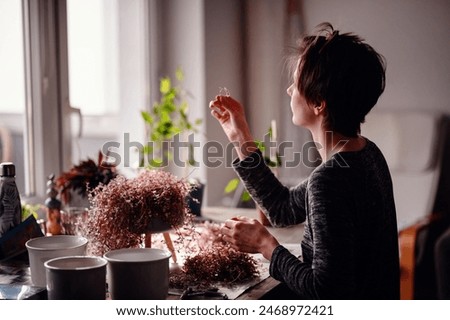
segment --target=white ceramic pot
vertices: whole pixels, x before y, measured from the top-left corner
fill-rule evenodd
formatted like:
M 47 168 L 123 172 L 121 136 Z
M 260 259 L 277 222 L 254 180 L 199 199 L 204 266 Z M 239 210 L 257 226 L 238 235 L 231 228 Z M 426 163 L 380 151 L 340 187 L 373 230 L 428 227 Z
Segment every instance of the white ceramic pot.
M 110 251 L 103 256 L 108 261 L 107 270 L 107 281 L 111 299 L 121 300 L 126 299 L 128 300 L 133 299 L 139 300 L 146 299 L 166 299 L 168 293 L 169 279 L 169 261 L 171 254 L 167 251 L 154 248 L 129 248 Z
M 31 278 L 33 285 L 41 287 L 46 287 L 46 273 L 44 263 L 49 260 L 55 258 L 69 256 L 85 256 L 88 240 L 82 236 L 68 235 L 55 235 L 57 236 L 40 237 L 29 240 L 26 243 L 30 264 Z

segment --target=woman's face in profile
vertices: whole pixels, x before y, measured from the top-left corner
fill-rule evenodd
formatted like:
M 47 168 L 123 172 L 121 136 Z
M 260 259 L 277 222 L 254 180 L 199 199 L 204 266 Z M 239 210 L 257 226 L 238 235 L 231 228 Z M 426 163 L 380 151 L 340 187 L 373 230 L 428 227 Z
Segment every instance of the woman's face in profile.
M 292 121 L 295 125 L 300 126 L 307 128 L 311 126 L 315 122 L 315 117 L 312 106 L 308 105 L 304 96 L 300 93 L 299 88 L 299 78 L 300 74 L 299 69 L 300 58 L 296 65 L 295 71 L 292 79 L 292 83 L 287 90 L 287 94 L 291 97 L 290 105 L 292 113 Z

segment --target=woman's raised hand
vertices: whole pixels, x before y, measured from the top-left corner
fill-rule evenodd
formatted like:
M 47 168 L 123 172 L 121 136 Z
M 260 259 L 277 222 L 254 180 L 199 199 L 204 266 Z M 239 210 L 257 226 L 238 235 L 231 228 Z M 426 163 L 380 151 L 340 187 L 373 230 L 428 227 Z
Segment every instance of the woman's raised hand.
M 210 102 L 209 107 L 211 110 L 211 114 L 218 120 L 222 127 L 230 142 L 235 143 L 239 158 L 242 160 L 257 149 L 249 129 L 244 110 L 240 103 L 228 95 L 218 95 L 215 99 Z

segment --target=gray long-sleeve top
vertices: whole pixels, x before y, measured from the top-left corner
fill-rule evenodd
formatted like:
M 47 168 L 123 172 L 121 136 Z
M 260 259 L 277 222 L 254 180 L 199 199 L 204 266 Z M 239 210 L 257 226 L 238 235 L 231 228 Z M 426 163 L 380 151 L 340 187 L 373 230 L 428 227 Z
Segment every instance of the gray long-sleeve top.
M 310 299 L 399 299 L 399 259 L 396 217 L 391 177 L 385 160 L 381 152 L 373 142 L 367 140 L 366 146 L 360 151 L 338 153 L 315 169 L 307 179 L 295 187 L 289 188 L 283 186 L 264 163 L 262 155 L 258 150 L 242 161 L 235 161 L 234 167 L 253 198 L 264 211 L 274 226 L 281 227 L 305 222 L 305 231 L 302 243 L 302 260 L 297 258 L 281 245 L 273 251 L 270 266 L 270 276 L 284 283 L 297 294 L 297 298 Z

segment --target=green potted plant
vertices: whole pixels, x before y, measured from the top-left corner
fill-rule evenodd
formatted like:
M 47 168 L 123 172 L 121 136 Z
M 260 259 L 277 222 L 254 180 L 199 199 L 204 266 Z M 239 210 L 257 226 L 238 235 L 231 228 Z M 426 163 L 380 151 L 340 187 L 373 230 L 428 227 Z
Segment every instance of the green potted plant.
M 185 98 L 187 92 L 182 88 L 181 84 L 184 79 L 184 75 L 181 69 L 177 69 L 175 74 L 179 84 L 178 86 L 173 83 L 170 77 L 164 77 L 160 79 L 160 100 L 154 103 L 149 111 L 141 111 L 141 115 L 145 123 L 149 138 L 152 144 L 144 145 L 143 154 L 147 155 L 148 163 L 147 165 L 151 167 L 161 167 L 166 163 L 165 160 L 170 160 L 172 156 L 170 150 L 165 150 L 165 143 L 173 139 L 176 135 L 180 134 L 186 136 L 191 133 L 197 133 L 202 121 L 201 119 L 196 119 L 192 122 L 188 116 L 189 110 L 189 106 Z M 186 161 L 189 165 L 194 163 L 193 155 L 190 153 Z M 145 162 L 140 164 L 145 167 Z
M 144 121 L 150 143 L 145 145 L 142 151 L 144 156 L 141 160 L 141 167 L 160 168 L 165 166 L 173 159 L 173 155 L 171 151 L 168 147 L 168 142 L 173 141 L 176 135 L 180 135 L 183 142 L 187 141 L 189 134 L 198 133 L 202 120 L 198 118 L 192 121 L 189 118 L 189 106 L 186 100 L 187 91 L 183 89 L 182 84 L 184 77 L 184 73 L 179 67 L 174 74 L 178 83 L 175 83 L 167 76 L 160 79 L 160 100 L 154 103 L 150 110 L 141 111 L 141 116 Z M 199 217 L 204 185 L 199 181 L 194 179 L 190 179 L 190 183 L 194 185 L 188 200 L 192 212 Z M 195 163 L 193 147 L 190 143 L 187 154 L 182 160 L 187 168 Z

